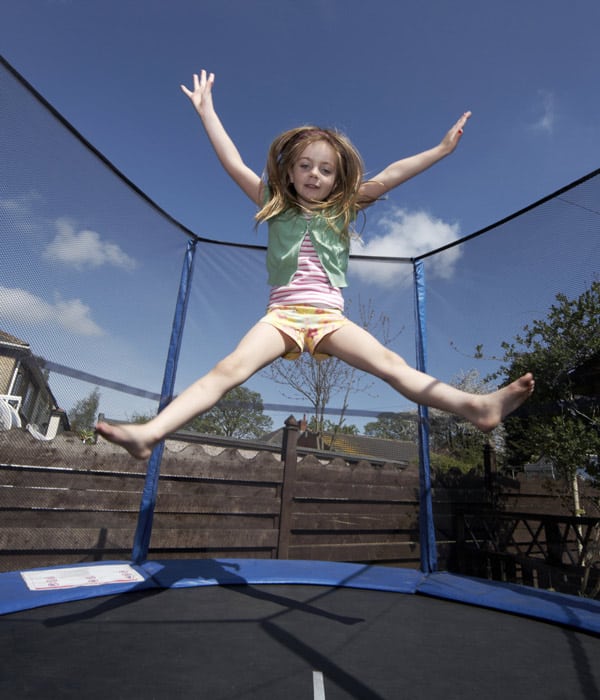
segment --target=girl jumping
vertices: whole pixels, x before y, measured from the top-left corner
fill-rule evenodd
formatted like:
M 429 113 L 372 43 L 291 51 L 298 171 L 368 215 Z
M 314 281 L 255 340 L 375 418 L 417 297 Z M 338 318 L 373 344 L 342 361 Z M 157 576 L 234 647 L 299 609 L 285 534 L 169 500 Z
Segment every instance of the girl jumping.
M 409 366 L 404 359 L 381 344 L 369 332 L 344 317 L 342 295 L 349 258 L 351 225 L 359 212 L 402 183 L 419 174 L 455 150 L 471 112 L 465 112 L 436 147 L 392 163 L 372 179 L 363 180 L 364 169 L 360 155 L 346 137 L 336 131 L 309 126 L 292 129 L 277 137 L 270 147 L 264 180 L 246 165 L 216 113 L 212 98 L 214 74 L 193 75 L 193 90 L 180 86 L 195 108 L 222 166 L 244 193 L 260 208 L 255 220 L 268 222 L 267 267 L 271 291 L 266 315 L 251 328 L 234 351 L 172 401 L 158 415 L 145 424 L 97 424 L 97 433 L 124 448 L 135 458 L 147 459 L 156 444 L 214 406 L 225 394 L 279 357 L 295 358 L 305 350 L 318 358 L 334 356 L 361 370 L 381 378 L 409 400 L 461 416 L 484 432 L 489 432 L 528 398 L 534 389 L 534 378 L 529 372 L 502 389 L 483 395 L 466 393 Z

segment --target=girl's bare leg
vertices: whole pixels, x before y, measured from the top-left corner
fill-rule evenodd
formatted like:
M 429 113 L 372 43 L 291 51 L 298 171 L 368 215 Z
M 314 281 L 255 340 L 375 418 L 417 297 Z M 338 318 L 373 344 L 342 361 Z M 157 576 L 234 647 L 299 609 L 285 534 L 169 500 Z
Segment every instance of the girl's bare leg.
M 384 380 L 411 401 L 461 416 L 484 432 L 489 432 L 499 424 L 504 418 L 515 410 L 533 393 L 534 381 L 532 374 L 527 373 L 506 387 L 488 394 L 470 394 L 442 382 L 409 366 L 400 356 L 389 350 L 364 329 L 354 324 L 349 324 L 330 334 L 319 343 L 319 351 L 336 356 L 354 367 L 368 372 Z
M 218 363 L 215 367 L 180 394 L 155 417 L 147 423 L 114 425 L 103 422 L 97 423 L 96 430 L 102 437 L 124 448 L 133 456 L 140 459 L 145 459 L 149 457 L 155 445 L 168 435 L 190 422 L 196 416 L 212 408 L 227 391 L 243 383 L 256 372 L 295 346 L 294 342 L 269 324 L 259 322 L 247 333 L 233 352 Z

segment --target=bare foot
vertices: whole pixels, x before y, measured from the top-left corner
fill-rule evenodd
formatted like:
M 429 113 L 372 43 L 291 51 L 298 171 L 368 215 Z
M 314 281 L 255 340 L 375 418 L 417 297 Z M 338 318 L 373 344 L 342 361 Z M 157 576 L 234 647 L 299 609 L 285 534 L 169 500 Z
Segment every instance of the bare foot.
M 527 373 L 510 384 L 492 393 L 479 397 L 482 401 L 475 409 L 473 416 L 468 419 L 483 432 L 490 432 L 506 417 L 513 412 L 527 400 L 533 392 L 535 383 L 532 373 Z
M 146 437 L 143 424 L 121 424 L 115 425 L 103 422 L 99 422 L 96 426 L 96 432 L 107 440 L 125 449 L 136 459 L 145 459 L 149 458 L 156 443 Z

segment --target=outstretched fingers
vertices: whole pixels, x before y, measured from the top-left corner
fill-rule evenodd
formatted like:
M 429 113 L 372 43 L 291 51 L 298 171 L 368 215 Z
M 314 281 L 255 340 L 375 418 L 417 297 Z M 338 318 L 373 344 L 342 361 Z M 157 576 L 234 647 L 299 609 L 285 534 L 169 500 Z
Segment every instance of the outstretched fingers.
M 203 102 L 210 100 L 212 88 L 215 78 L 214 73 L 209 73 L 209 75 L 205 69 L 202 69 L 199 76 L 196 72 L 193 76 L 193 87 L 191 90 L 186 86 L 182 84 L 180 86 L 182 91 L 192 102 L 197 110 L 199 109 Z
M 465 126 L 469 118 L 471 117 L 472 113 L 471 111 L 466 111 L 457 121 L 454 128 L 456 129 L 459 134 L 462 134 Z
M 471 111 L 465 111 L 447 133 L 442 142 L 445 145 L 449 152 L 451 152 L 456 148 L 461 137 L 464 131 L 464 128 L 468 120 L 472 115 Z

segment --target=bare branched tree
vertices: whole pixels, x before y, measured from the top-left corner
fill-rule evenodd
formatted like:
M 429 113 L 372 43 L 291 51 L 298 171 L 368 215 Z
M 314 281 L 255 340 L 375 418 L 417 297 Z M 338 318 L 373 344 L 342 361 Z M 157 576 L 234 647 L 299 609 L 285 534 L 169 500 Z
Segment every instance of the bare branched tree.
M 308 401 L 314 412 L 314 423 L 318 432 L 322 433 L 329 407 L 334 398 L 339 403 L 340 411 L 334 434 L 344 423 L 346 411 L 349 407 L 351 394 L 371 392 L 374 382 L 370 376 L 353 368 L 336 358 L 330 358 L 319 361 L 314 360 L 308 353 L 304 353 L 299 359 L 293 362 L 279 359 L 263 372 L 264 376 L 287 388 L 282 394 L 289 399 L 297 399 L 299 395 Z M 371 301 L 363 305 L 359 298 L 358 305 L 360 325 L 378 338 L 388 347 L 400 334 L 402 329 L 392 336 L 390 332 L 390 321 L 388 316 L 375 313 Z

